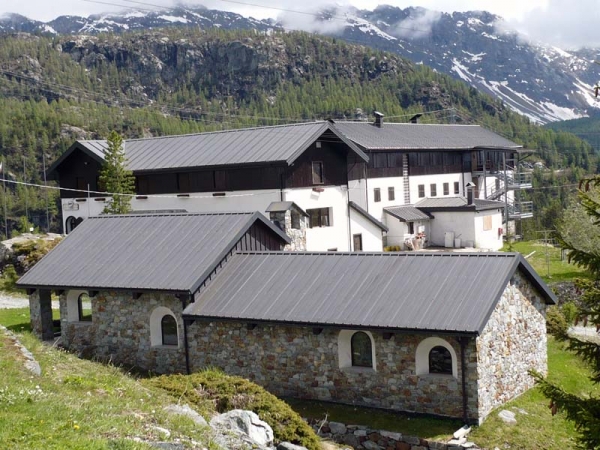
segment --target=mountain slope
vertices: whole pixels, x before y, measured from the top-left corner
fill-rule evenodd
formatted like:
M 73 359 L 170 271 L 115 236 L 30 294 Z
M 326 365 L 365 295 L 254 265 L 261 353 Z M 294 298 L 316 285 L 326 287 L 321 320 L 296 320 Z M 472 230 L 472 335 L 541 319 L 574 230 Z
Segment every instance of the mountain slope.
M 592 49 L 569 52 L 550 46 L 527 42 L 522 36 L 507 30 L 500 17 L 485 12 L 441 13 L 420 8 L 400 8 L 380 5 L 373 11 L 351 9 L 329 10 L 315 17 L 309 28 L 378 49 L 395 52 L 418 64 L 424 64 L 465 81 L 479 90 L 502 100 L 511 108 L 539 123 L 545 123 L 587 116 L 600 105 L 591 93 L 599 75 L 590 62 L 598 51 Z M 0 31 L 11 32 L 19 31 L 58 34 L 92 34 L 154 29 L 164 26 L 231 29 L 253 29 L 264 33 L 282 29 L 282 25 L 270 20 L 257 20 L 226 12 L 197 7 L 178 7 L 154 12 L 140 11 L 123 14 L 94 15 L 89 17 L 62 16 L 47 23 L 32 21 L 17 15 L 10 15 L 0 21 Z M 286 28 L 295 28 L 294 22 L 284 22 Z

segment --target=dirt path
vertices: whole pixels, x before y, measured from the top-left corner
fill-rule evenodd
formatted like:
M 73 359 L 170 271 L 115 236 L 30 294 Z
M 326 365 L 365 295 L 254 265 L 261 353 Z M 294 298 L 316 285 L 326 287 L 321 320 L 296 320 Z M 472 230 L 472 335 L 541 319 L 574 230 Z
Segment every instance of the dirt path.
M 6 292 L 0 291 L 0 309 L 17 308 L 29 308 L 29 302 L 27 297 L 23 295 L 14 294 Z M 59 305 L 57 301 L 52 301 L 52 309 L 58 309 Z

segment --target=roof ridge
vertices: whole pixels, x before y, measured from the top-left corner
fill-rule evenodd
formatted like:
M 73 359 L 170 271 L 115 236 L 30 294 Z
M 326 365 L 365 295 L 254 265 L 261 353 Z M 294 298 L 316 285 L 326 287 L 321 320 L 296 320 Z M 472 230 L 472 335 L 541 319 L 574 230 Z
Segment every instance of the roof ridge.
M 123 214 L 102 214 L 95 216 L 91 216 L 87 219 L 111 219 L 139 217 L 160 217 L 183 216 L 209 216 L 232 215 L 252 215 L 256 213 L 256 211 L 232 211 L 230 212 L 197 212 L 175 213 L 151 213 L 137 214 L 133 213 Z
M 238 251 L 237 254 L 244 255 L 262 255 L 285 256 L 355 256 L 380 256 L 387 257 L 396 256 L 419 257 L 509 257 L 519 257 L 521 254 L 517 252 L 503 252 L 499 251 L 495 252 L 418 252 L 410 251 L 388 252 L 349 252 L 333 251 L 329 252 L 323 251 L 260 251 Z

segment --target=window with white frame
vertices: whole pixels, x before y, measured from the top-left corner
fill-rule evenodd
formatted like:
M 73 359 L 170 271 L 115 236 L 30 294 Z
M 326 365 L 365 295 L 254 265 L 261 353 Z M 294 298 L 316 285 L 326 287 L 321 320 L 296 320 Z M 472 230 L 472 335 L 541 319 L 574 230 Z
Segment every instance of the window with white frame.
M 150 336 L 151 346 L 156 346 L 179 347 L 179 333 L 177 320 L 173 312 L 168 308 L 160 305 L 153 310 L 150 316 Z
M 368 331 L 348 330 L 341 330 L 338 336 L 338 350 L 339 366 L 341 369 L 356 368 L 359 370 L 371 369 L 376 371 L 376 357 L 374 341 L 372 334 Z
M 458 377 L 456 352 L 450 343 L 444 339 L 437 337 L 429 337 L 420 342 L 416 349 L 415 362 L 415 367 L 416 375 L 445 375 L 452 376 L 456 378 Z

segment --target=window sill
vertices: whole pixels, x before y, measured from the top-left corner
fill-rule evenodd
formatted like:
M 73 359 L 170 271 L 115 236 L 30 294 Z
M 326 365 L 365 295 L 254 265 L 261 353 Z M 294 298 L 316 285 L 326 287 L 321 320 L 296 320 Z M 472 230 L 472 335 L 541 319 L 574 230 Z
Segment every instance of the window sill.
M 151 347 L 152 349 L 177 350 L 180 348 L 179 345 L 164 345 L 160 344 L 162 345 L 154 345 Z
M 442 374 L 429 373 L 425 374 L 422 374 L 418 375 L 419 378 L 436 380 L 434 379 L 443 380 L 452 379 L 456 379 L 458 378 L 451 374 Z
M 373 374 L 377 372 L 374 368 L 370 367 L 348 366 L 350 367 L 344 367 L 340 368 L 341 371 L 346 373 L 367 374 Z

